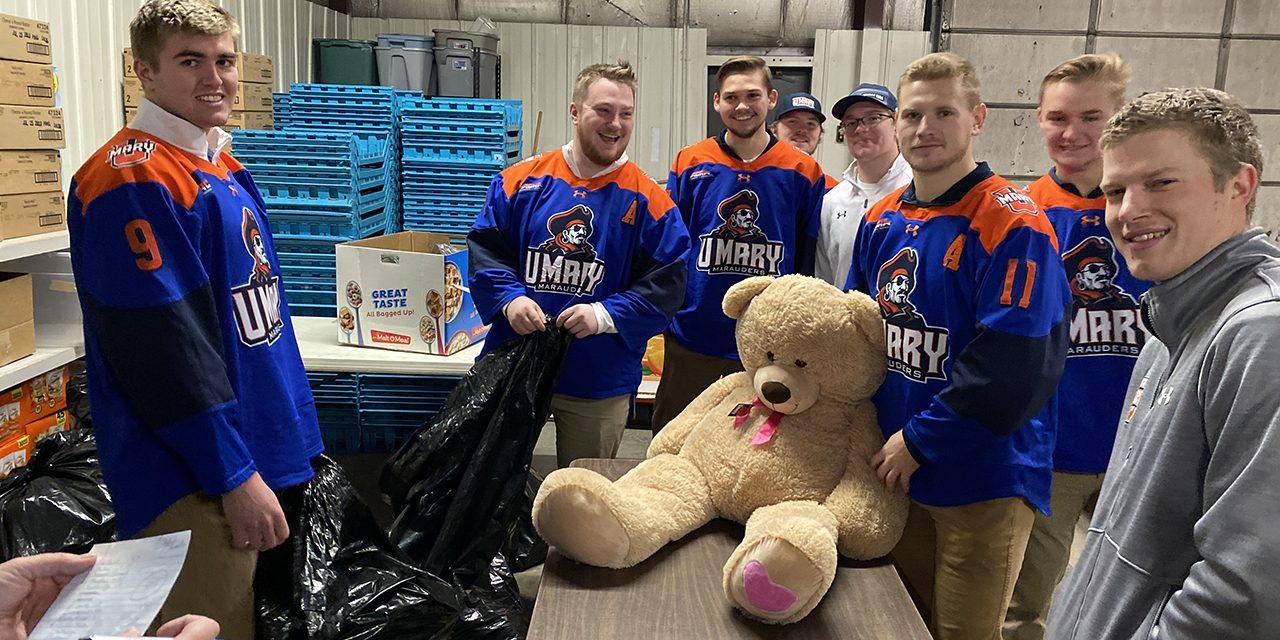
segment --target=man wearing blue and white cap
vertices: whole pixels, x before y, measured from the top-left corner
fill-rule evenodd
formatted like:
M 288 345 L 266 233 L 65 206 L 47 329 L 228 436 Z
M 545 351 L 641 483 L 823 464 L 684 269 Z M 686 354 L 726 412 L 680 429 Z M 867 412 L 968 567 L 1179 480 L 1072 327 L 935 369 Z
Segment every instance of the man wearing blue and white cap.
M 809 93 L 797 92 L 788 95 L 778 102 L 771 127 L 776 136 L 783 141 L 790 144 L 807 155 L 813 156 L 823 136 L 823 124 L 826 118 L 822 111 L 821 105 L 817 98 Z
M 839 120 L 845 144 L 853 160 L 838 183 L 824 196 L 814 275 L 842 288 L 849 272 L 854 242 L 860 222 L 869 208 L 879 200 L 912 180 L 912 170 L 899 152 L 894 129 L 894 114 L 898 101 L 889 89 L 880 85 L 863 83 L 835 104 L 831 114 Z

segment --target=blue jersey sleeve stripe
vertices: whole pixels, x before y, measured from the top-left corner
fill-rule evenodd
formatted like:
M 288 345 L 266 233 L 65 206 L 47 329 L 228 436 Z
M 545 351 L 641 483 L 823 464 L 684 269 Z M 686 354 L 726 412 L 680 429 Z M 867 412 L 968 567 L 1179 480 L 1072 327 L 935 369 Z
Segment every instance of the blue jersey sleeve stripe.
M 154 429 L 233 400 L 234 396 L 226 372 L 216 311 L 210 286 L 206 284 L 183 298 L 157 307 L 134 309 L 113 308 L 100 303 L 91 295 L 84 295 L 90 328 L 113 371 L 113 377 L 143 423 Z
M 995 331 L 984 327 L 958 356 L 952 368 L 952 382 L 939 393 L 939 398 L 961 416 L 978 423 L 998 435 L 1008 435 L 1029 421 L 1041 411 L 1055 391 L 1063 370 L 1067 345 L 1067 323 L 1061 320 L 1044 337 L 1029 337 Z

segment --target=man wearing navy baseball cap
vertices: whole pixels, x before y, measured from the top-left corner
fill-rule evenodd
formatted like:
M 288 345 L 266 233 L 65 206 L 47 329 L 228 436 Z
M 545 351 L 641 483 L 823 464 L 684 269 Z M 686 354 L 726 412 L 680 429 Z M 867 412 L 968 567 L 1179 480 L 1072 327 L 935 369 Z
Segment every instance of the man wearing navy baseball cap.
M 817 98 L 809 93 L 797 92 L 788 95 L 778 102 L 771 127 L 777 137 L 795 147 L 807 155 L 813 156 L 823 136 L 822 125 L 826 118 L 822 111 L 821 105 Z
M 851 264 L 854 240 L 862 219 L 870 207 L 883 197 L 912 181 L 912 171 L 899 152 L 894 129 L 894 113 L 898 102 L 888 87 L 864 82 L 835 104 L 831 114 L 840 121 L 846 147 L 853 159 L 837 184 L 830 188 L 823 201 L 817 253 L 815 257 L 815 276 L 843 288 Z

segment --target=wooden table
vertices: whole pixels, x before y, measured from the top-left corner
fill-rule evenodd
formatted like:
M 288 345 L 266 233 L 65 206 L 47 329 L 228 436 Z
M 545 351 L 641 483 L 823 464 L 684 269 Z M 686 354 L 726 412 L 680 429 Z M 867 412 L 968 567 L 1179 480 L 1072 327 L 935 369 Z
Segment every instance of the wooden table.
M 800 622 L 786 626 L 769 625 L 748 619 L 730 605 L 721 585 L 723 566 L 743 536 L 743 526 L 719 519 L 670 544 L 644 562 L 630 569 L 616 570 L 583 565 L 561 556 L 553 547 L 544 566 L 528 640 L 607 640 L 616 639 L 727 640 L 735 638 L 802 640 L 925 640 L 931 637 L 893 567 L 886 560 L 857 563 L 842 558 L 834 584 L 818 607 Z M 574 462 L 615 480 L 639 462 L 634 460 L 592 460 Z

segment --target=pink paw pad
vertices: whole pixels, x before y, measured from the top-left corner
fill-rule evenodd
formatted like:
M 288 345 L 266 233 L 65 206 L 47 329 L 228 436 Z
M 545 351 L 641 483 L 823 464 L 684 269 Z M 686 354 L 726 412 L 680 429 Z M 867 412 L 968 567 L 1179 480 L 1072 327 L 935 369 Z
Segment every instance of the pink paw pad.
M 773 582 L 764 566 L 755 559 L 748 563 L 743 572 L 744 588 L 747 599 L 751 605 L 762 611 L 781 612 L 790 608 L 797 599 L 795 593 L 789 589 Z

